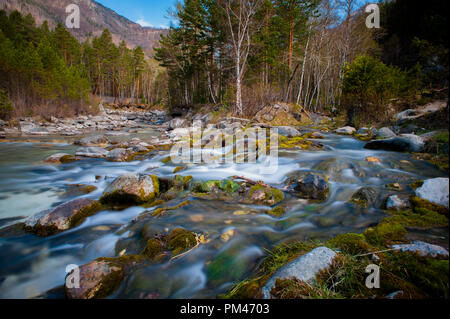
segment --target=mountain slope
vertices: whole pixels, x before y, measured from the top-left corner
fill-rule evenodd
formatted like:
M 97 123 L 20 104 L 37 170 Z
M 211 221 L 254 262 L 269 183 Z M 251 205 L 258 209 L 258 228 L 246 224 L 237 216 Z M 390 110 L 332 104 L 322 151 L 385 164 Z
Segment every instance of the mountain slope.
M 37 25 L 41 25 L 46 19 L 50 27 L 54 27 L 59 22 L 65 23 L 67 15 L 64 9 L 70 4 L 77 4 L 80 8 L 80 29 L 69 29 L 79 40 L 83 41 L 90 36 L 99 36 L 104 29 L 109 29 L 112 33 L 114 42 L 118 43 L 124 39 L 131 48 L 140 45 L 147 53 L 151 53 L 152 49 L 157 46 L 161 35 L 167 33 L 168 30 L 145 27 L 139 25 L 118 14 L 112 10 L 92 0 L 0 0 L 0 8 L 9 12 L 17 10 L 23 14 L 32 14 L 36 21 Z

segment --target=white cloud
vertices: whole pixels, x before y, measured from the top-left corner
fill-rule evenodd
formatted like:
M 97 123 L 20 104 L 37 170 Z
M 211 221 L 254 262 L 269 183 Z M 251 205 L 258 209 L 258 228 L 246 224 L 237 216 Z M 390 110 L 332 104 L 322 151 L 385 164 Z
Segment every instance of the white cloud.
M 159 25 L 160 28 L 165 29 L 169 29 L 169 26 L 165 25 Z
M 139 19 L 135 22 L 137 23 L 143 27 L 153 27 L 153 25 L 152 25 L 144 19 Z

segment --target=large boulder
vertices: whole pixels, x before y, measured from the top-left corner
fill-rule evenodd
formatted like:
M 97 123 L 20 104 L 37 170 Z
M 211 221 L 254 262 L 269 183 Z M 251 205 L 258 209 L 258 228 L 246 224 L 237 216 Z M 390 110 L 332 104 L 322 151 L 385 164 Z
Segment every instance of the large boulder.
M 92 158 L 104 158 L 108 155 L 108 151 L 100 147 L 81 147 L 76 150 L 76 156 Z
M 301 135 L 301 134 L 298 130 L 293 127 L 289 126 L 281 126 L 277 127 L 278 130 L 278 134 L 291 138 L 294 137 Z
M 356 131 L 357 130 L 353 127 L 347 126 L 339 128 L 334 131 L 338 134 L 347 135 L 353 135 Z
M 290 186 L 291 191 L 299 198 L 317 200 L 326 200 L 329 193 L 330 189 L 328 182 L 321 176 L 317 174 L 308 174 L 304 176 L 296 179 Z
M 83 221 L 87 217 L 96 213 L 101 209 L 101 205 L 96 201 L 85 198 L 79 198 L 60 205 L 51 210 L 44 211 L 28 219 L 25 223 L 25 230 L 33 233 L 39 236 L 47 236 L 56 234 L 74 227 Z
M 98 135 L 96 136 L 91 136 L 83 138 L 74 142 L 75 145 L 86 146 L 93 146 L 104 145 L 109 143 L 109 139 L 104 135 Z
M 383 139 L 388 138 L 395 137 L 396 135 L 391 129 L 387 127 L 382 127 L 384 128 L 380 128 L 377 133 L 377 138 L 379 138 Z
M 421 137 L 413 134 L 402 134 L 402 135 L 387 139 L 370 141 L 363 148 L 374 150 L 381 150 L 403 152 L 420 152 L 423 150 L 425 143 Z
M 168 130 L 173 130 L 177 128 L 181 128 L 186 126 L 187 122 L 185 119 L 179 118 L 175 118 L 171 120 L 168 125 Z
M 436 178 L 430 179 L 424 181 L 423 185 L 419 188 L 416 189 L 415 193 L 418 197 L 429 201 L 430 202 L 449 208 L 449 178 Z
M 271 299 L 271 291 L 275 284 L 277 279 L 289 279 L 294 277 L 302 281 L 309 283 L 313 283 L 318 272 L 327 268 L 330 267 L 336 255 L 334 251 L 326 247 L 319 247 L 296 259 L 277 270 L 262 288 L 263 299 Z
M 101 199 L 101 202 L 107 204 L 124 204 L 124 205 L 128 204 L 143 203 L 152 201 L 159 193 L 159 187 L 158 178 L 154 176 L 132 173 L 129 174 L 121 175 L 112 182 L 105 190 Z

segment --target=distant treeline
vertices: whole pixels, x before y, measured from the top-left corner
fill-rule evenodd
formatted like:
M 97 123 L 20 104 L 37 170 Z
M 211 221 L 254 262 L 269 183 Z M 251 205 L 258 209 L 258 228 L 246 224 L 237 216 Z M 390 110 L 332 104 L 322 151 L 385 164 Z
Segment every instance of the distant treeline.
M 164 72 L 153 62 L 147 60 L 142 48 L 128 49 L 125 41 L 116 46 L 109 31 L 105 30 L 100 37 L 93 38 L 81 43 L 61 24 L 51 31 L 46 21 L 38 28 L 32 15 L 23 16 L 16 10 L 9 15 L 4 11 L 0 11 L 0 91 L 2 103 L 0 111 L 0 116 L 6 119 L 14 115 L 24 116 L 29 115 L 66 115 L 89 111 L 88 107 L 90 95 L 111 96 L 118 98 L 131 98 L 137 103 L 159 103 L 164 96 Z

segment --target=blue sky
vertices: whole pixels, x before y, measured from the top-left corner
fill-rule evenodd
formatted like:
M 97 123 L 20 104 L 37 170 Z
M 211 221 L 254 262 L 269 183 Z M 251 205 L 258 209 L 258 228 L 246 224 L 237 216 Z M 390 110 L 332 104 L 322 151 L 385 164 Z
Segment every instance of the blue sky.
M 168 17 L 167 9 L 174 7 L 176 0 L 95 0 L 99 3 L 113 10 L 119 14 L 143 26 L 150 26 L 158 28 L 166 28 L 170 25 L 171 21 Z

